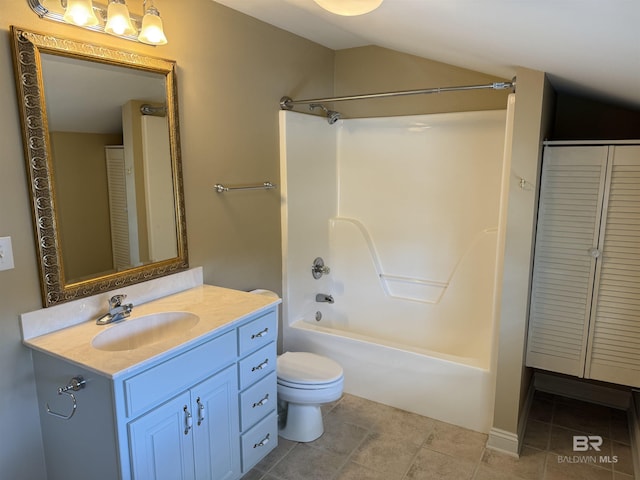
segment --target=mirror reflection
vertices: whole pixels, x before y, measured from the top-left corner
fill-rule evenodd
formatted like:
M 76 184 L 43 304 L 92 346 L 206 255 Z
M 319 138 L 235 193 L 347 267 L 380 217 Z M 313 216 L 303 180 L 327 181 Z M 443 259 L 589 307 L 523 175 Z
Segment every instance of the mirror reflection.
M 177 242 L 166 104 L 164 76 L 156 73 L 138 71 L 118 66 L 98 64 L 72 58 L 43 53 L 41 60 L 49 133 L 58 222 L 66 281 L 72 283 L 177 256 Z
M 13 50 L 34 223 L 44 306 L 49 306 L 165 275 L 188 268 L 174 62 L 24 30 L 12 26 Z

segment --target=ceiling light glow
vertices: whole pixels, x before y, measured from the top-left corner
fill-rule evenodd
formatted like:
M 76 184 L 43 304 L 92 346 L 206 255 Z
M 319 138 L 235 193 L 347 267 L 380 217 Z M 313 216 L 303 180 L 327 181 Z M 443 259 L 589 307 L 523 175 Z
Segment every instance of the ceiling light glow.
M 314 0 L 319 6 L 328 11 L 335 14 L 345 16 L 354 16 L 366 14 L 378 8 L 382 4 L 383 0 Z

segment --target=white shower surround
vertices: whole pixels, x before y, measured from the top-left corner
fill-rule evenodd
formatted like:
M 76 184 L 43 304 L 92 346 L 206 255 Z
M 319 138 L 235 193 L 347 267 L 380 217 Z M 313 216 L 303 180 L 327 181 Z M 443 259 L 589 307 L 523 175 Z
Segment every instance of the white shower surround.
M 492 423 L 495 380 L 496 288 L 502 263 L 503 222 L 501 218 L 509 168 L 504 159 L 506 111 L 492 111 L 344 120 L 330 126 L 324 118 L 280 111 L 283 242 L 283 338 L 285 351 L 311 351 L 337 360 L 345 370 L 345 392 L 482 432 L 488 432 Z M 316 281 L 310 273 L 312 260 L 321 255 L 332 272 Z M 335 304 L 316 303 L 316 293 L 332 294 Z M 316 312 L 322 313 L 322 319 L 316 322 Z

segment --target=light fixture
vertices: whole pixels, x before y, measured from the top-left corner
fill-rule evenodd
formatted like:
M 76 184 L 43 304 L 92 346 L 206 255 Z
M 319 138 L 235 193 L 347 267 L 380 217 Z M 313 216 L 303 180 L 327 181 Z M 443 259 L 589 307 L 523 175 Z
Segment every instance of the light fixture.
M 366 14 L 378 8 L 382 4 L 383 0 L 314 0 L 319 6 L 332 13 L 344 16 L 354 16 Z
M 151 45 L 163 45 L 168 43 L 163 30 L 163 22 L 157 9 L 153 4 L 153 0 L 142 0 L 144 16 L 131 14 L 125 0 L 98 0 L 106 3 L 88 0 L 31 0 L 26 0 L 29 6 L 38 17 L 53 21 L 71 24 L 96 32 L 108 33 L 123 39 L 140 42 Z
M 65 22 L 80 26 L 86 26 L 86 27 L 98 25 L 99 21 L 93 9 L 92 0 L 67 0 L 66 7 L 63 18 Z
M 134 35 L 138 32 L 133 25 L 130 16 L 129 11 L 124 0 L 109 0 L 107 11 L 107 22 L 105 26 L 105 32 L 115 35 Z
M 154 45 L 163 45 L 167 43 L 167 40 L 163 30 L 163 23 L 158 11 L 153 4 L 153 0 L 150 1 L 150 6 L 146 8 L 146 0 L 144 1 L 145 7 L 145 14 L 142 21 L 142 25 L 138 40 L 143 43 Z

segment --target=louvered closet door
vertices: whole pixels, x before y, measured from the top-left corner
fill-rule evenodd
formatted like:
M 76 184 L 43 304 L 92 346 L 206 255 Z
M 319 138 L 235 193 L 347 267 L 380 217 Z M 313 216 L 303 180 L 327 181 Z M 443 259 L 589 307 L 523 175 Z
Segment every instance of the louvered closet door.
M 590 310 L 595 269 L 595 257 L 590 253 L 597 245 L 598 229 L 604 189 L 608 147 L 545 147 L 536 239 L 526 362 L 528 366 L 583 377 L 587 346 Z
M 589 347 L 586 377 L 594 379 L 640 387 L 640 146 L 616 146 L 611 148 L 613 153 L 607 199 L 603 213 L 603 225 L 600 243 L 602 252 L 596 274 L 592 320 L 592 329 Z
M 122 147 L 105 147 L 109 200 L 110 223 L 114 268 L 118 271 L 131 266 L 130 256 L 127 196 L 126 187 L 126 180 L 124 152 Z

